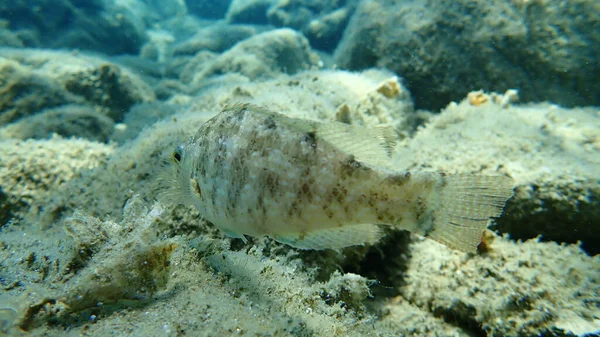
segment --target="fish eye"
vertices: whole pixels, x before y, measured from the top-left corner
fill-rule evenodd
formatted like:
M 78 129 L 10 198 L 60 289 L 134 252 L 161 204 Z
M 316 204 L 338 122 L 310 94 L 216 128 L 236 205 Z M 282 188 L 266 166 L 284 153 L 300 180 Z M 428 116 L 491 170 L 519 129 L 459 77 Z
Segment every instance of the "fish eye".
M 178 146 L 172 154 L 172 157 L 175 161 L 180 162 L 181 160 L 182 153 L 183 149 L 182 145 Z

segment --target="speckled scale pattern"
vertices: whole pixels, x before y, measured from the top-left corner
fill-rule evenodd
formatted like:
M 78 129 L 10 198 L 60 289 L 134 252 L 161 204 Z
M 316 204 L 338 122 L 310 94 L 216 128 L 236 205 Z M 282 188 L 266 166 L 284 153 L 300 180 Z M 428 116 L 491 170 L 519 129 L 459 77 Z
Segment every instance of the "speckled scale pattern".
M 244 235 L 260 236 L 267 235 L 281 242 L 303 249 L 340 248 L 345 246 L 375 242 L 383 235 L 376 224 L 391 225 L 432 238 L 451 247 L 467 251 L 474 251 L 490 218 L 499 215 L 505 202 L 512 194 L 512 180 L 503 176 L 447 175 L 440 173 L 404 172 L 391 169 L 389 155 L 393 142 L 386 130 L 361 128 L 339 123 L 330 123 L 292 118 L 249 104 L 237 104 L 229 107 L 200 127 L 197 133 L 177 150 L 175 158 L 174 196 L 184 202 L 195 205 L 205 218 L 230 236 L 244 239 Z
M 272 235 L 302 232 L 339 226 L 368 223 L 397 223 L 400 219 L 397 205 L 392 205 L 389 184 L 384 184 L 383 177 L 393 180 L 394 176 L 356 160 L 352 154 L 344 153 L 318 135 L 319 122 L 289 118 L 252 105 L 236 105 L 225 110 L 200 128 L 198 132 L 184 146 L 182 167 L 187 168 L 195 196 L 194 203 L 206 218 L 227 232 L 254 235 Z

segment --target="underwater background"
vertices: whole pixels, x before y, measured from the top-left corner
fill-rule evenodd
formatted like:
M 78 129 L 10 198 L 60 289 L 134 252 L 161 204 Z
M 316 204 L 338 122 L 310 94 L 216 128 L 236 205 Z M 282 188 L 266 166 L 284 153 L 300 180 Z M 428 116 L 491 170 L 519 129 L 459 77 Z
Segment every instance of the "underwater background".
M 589 0 L 0 0 L 0 336 L 591 336 L 600 332 L 600 0 Z M 156 177 L 174 149 L 225 106 L 241 102 L 253 104 L 294 117 L 359 125 L 394 127 L 399 141 L 391 159 L 398 170 L 509 175 L 515 182 L 515 192 L 499 218 L 492 221 L 477 254 L 462 253 L 404 231 L 392 230 L 378 244 L 323 251 L 298 250 L 266 238 L 230 239 L 205 220 L 194 207 L 156 203 Z

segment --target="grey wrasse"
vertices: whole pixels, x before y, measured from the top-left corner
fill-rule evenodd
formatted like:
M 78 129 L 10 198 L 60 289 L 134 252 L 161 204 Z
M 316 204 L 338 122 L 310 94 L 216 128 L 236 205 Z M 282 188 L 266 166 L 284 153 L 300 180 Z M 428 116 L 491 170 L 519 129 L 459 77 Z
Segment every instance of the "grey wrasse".
M 333 249 L 376 242 L 383 236 L 382 225 L 394 226 L 435 240 L 450 247 L 468 252 L 475 251 L 491 218 L 500 216 L 506 201 L 513 195 L 513 179 L 502 175 L 448 174 L 428 172 L 406 172 L 393 169 L 390 158 L 396 139 L 396 133 L 389 128 L 368 128 L 334 122 L 330 123 L 293 118 L 250 104 L 236 104 L 227 108 L 201 126 L 195 134 L 173 152 L 171 169 L 161 176 L 161 186 L 165 186 L 161 200 L 195 205 L 202 215 L 229 236 L 244 239 L 244 235 L 257 236 L 267 235 L 279 242 L 303 249 Z

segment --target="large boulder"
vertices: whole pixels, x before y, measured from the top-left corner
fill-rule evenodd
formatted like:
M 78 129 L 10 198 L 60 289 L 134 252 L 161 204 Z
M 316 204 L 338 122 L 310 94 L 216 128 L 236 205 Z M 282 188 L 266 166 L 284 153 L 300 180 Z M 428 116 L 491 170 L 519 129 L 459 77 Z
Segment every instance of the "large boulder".
M 185 1 L 181 0 L 144 0 L 144 2 L 148 4 L 150 15 L 154 15 L 159 18 L 170 19 L 168 18 L 179 17 L 183 16 L 188 12 L 187 7 Z
M 235 23 L 255 23 L 264 24 L 268 23 L 267 12 L 268 10 L 274 2 L 273 0 L 233 0 L 226 15 L 227 21 Z
M 84 99 L 70 93 L 63 87 L 53 82 L 51 78 L 35 72 L 29 67 L 23 65 L 17 61 L 0 57 L 0 125 L 12 122 L 27 116 L 32 115 L 43 109 L 55 107 L 63 104 L 74 103 L 83 103 Z
M 251 79 L 262 77 L 269 78 L 283 73 L 292 74 L 318 66 L 319 58 L 311 49 L 307 39 L 301 34 L 293 30 L 285 28 L 266 32 L 254 36 L 239 43 L 221 55 L 209 66 L 196 76 L 196 80 L 228 73 L 237 73 Z
M 281 75 L 269 80 L 242 81 L 225 77 L 221 83 L 202 89 L 192 100 L 190 104 L 197 110 L 219 110 L 222 106 L 245 102 L 255 104 L 292 117 L 318 120 L 335 121 L 351 124 L 373 127 L 385 125 L 393 127 L 401 134 L 409 134 L 416 129 L 415 118 L 416 113 L 413 109 L 410 95 L 398 78 L 388 71 L 373 69 L 358 73 L 336 70 L 317 70 L 305 71 L 292 75 Z
M 220 19 L 224 17 L 229 7 L 231 0 L 221 0 L 217 1 L 213 0 L 185 0 L 186 5 L 189 13 L 197 16 L 203 18 L 216 19 Z
M 303 33 L 308 39 L 312 47 L 321 50 L 330 52 L 335 49 L 354 10 L 358 1 L 354 0 L 332 1 L 308 0 L 233 0 L 226 15 L 227 21 L 233 23 L 269 24 L 279 27 L 285 27 L 294 29 Z
M 469 333 L 455 335 L 501 336 L 592 336 L 600 330 L 597 307 L 585 304 L 600 291 L 599 281 L 600 269 L 600 257 L 588 257 L 575 245 L 567 246 L 554 243 L 543 243 L 533 240 L 516 244 L 499 236 L 490 245 L 491 251 L 485 255 L 469 256 L 453 253 L 428 240 L 416 242 L 411 248 L 411 255 L 401 279 L 402 283 L 399 288 L 402 297 L 414 305 L 458 326 L 469 327 Z
M 33 115 L 42 110 L 68 104 L 76 104 L 93 105 L 101 113 L 118 122 L 122 119 L 125 112 L 136 103 L 154 101 L 155 95 L 151 88 L 135 74 L 124 67 L 98 58 L 84 55 L 42 50 L 20 49 L 0 49 L 0 125 L 16 121 L 27 116 Z
M 172 53 L 177 56 L 186 55 L 195 55 L 198 51 L 206 50 L 220 53 L 232 47 L 237 43 L 246 39 L 258 33 L 265 31 L 265 28 L 258 26 L 239 24 L 214 24 L 199 30 L 195 35 L 184 41 L 175 45 L 172 49 Z
M 12 138 L 13 139 L 49 139 L 55 134 L 65 137 L 71 137 L 82 138 L 102 142 L 108 142 L 113 133 L 114 123 L 112 119 L 90 106 L 80 105 L 66 105 L 61 107 L 47 109 L 39 113 L 22 119 L 16 122 L 0 128 L 0 139 Z
M 313 47 L 319 49 L 327 51 L 333 51 L 337 45 L 352 14 L 358 2 L 357 0 L 328 1 L 312 0 L 276 0 L 268 10 L 267 15 L 270 23 L 276 26 L 283 26 L 293 28 L 300 31 L 307 36 Z
M 593 254 L 600 253 L 600 159 L 600 138 L 597 131 L 600 127 L 600 111 L 596 108 L 579 108 L 569 109 L 547 104 L 514 105 L 509 103 L 516 98 L 514 90 L 502 95 L 474 92 L 458 104 L 452 103 L 434 118 L 411 139 L 401 143 L 395 157 L 398 161 L 397 167 L 415 170 L 433 170 L 449 173 L 464 173 L 507 174 L 515 180 L 515 194 L 507 203 L 504 214 L 496 222 L 493 228 L 510 235 L 513 239 L 528 239 L 540 236 L 545 240 L 572 243 L 581 241 L 583 249 Z
M 114 150 L 114 146 L 99 143 L 81 139 L 64 139 L 60 137 L 54 137 L 48 140 L 26 140 L 8 139 L 0 140 L 0 209 L 3 213 L 0 217 L 0 227 L 11 217 L 15 220 L 26 217 L 36 223 L 37 215 L 42 211 L 50 211 L 46 207 L 47 200 L 53 199 L 59 188 L 64 187 L 69 181 L 78 179 L 83 171 L 88 171 L 104 164 Z M 66 208 L 58 207 L 49 212 L 54 217 L 59 217 Z
M 335 53 L 335 60 L 339 66 L 353 70 L 376 66 L 389 68 L 405 78 L 417 106 L 430 109 L 440 109 L 452 100 L 459 100 L 472 90 L 479 89 L 501 91 L 517 88 L 523 101 L 550 101 L 567 106 L 600 105 L 600 61 L 600 2 L 593 0 L 575 0 L 566 5 L 561 0 L 537 1 L 521 1 L 499 0 L 492 1 L 448 0 L 405 1 L 385 0 L 365 0 L 358 6 Z
M 2 24 L 6 22 L 0 20 L 0 45 L 2 46 L 13 47 L 23 47 L 24 45 L 23 41 L 22 40 L 19 36 L 8 29 L 4 27 L 2 27 Z
M 22 1 L 5 1 L 0 4 L 0 17 L 5 18 L 10 29 L 28 37 L 24 44 L 32 47 L 57 48 L 73 48 L 100 51 L 107 54 L 137 53 L 146 39 L 144 18 L 147 12 L 143 3 L 139 1 L 133 1 L 128 3 L 112 0 L 26 0 Z

